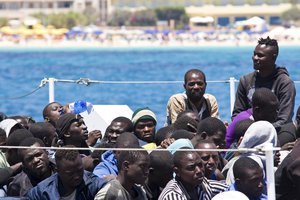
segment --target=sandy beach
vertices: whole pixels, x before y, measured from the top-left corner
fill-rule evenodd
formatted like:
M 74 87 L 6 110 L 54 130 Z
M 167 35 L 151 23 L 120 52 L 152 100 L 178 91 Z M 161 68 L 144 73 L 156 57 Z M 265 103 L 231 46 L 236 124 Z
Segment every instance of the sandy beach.
M 37 40 L 33 40 L 31 41 L 23 42 L 1 41 L 0 43 L 0 47 L 5 48 L 139 48 L 156 47 L 160 47 L 164 48 L 165 47 L 219 47 L 248 46 L 252 46 L 256 44 L 256 41 L 229 41 L 231 40 L 225 41 L 209 41 L 187 42 L 179 42 L 175 41 L 163 42 L 153 41 L 155 42 L 147 41 L 134 41 L 130 42 L 124 41 L 105 42 L 95 41 L 69 41 L 65 40 L 61 41 L 55 41 L 49 42 L 51 41 Z M 300 46 L 300 41 L 296 41 L 278 40 L 279 46 Z

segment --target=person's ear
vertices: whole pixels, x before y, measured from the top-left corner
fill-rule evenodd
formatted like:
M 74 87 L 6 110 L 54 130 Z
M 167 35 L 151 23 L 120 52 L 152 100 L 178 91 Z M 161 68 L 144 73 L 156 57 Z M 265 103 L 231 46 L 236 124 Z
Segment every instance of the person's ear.
M 122 169 L 126 171 L 129 169 L 129 164 L 131 164 L 127 161 L 124 161 L 122 164 Z
M 273 60 L 276 60 L 277 56 L 277 54 L 273 54 Z
M 204 140 L 208 138 L 208 134 L 204 131 L 201 133 L 200 132 L 200 137 L 203 141 Z
M 46 147 L 48 145 L 48 141 L 46 137 L 43 137 L 42 140 Z
M 239 185 L 241 180 L 239 178 L 235 178 L 235 184 L 238 186 Z
M 47 117 L 46 116 L 44 120 L 46 121 L 44 122 L 49 122 L 51 120 Z
M 186 88 L 186 83 L 184 81 L 183 86 L 185 90 Z

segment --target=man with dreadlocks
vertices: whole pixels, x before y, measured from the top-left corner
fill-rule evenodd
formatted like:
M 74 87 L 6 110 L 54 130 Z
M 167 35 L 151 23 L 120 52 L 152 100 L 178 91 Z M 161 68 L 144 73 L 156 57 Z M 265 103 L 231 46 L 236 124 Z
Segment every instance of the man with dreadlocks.
M 232 117 L 233 118 L 239 113 L 248 109 L 252 107 L 252 97 L 256 88 L 267 88 L 271 90 L 277 97 L 279 101 L 279 106 L 277 119 L 273 124 L 277 130 L 283 125 L 287 123 L 292 121 L 293 112 L 295 103 L 295 98 L 296 92 L 295 88 L 294 83 L 289 76 L 287 69 L 284 67 L 280 67 L 275 64 L 279 51 L 279 49 L 277 41 L 268 37 L 266 38 L 260 38 L 252 56 L 254 72 L 243 76 L 240 79 L 238 87 L 236 94 L 236 98 L 234 107 Z

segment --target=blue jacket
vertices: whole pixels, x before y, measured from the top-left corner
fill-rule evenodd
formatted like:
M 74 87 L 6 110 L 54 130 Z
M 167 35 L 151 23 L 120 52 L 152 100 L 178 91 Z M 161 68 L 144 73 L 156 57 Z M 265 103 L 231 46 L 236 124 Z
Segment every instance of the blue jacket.
M 53 174 L 53 175 L 41 182 L 35 187 L 30 190 L 26 195 L 30 200 L 49 200 L 60 199 L 60 193 L 63 189 L 63 187 L 61 181 L 60 181 L 57 173 Z M 76 194 L 76 200 L 87 200 L 94 199 L 95 196 L 99 190 L 100 190 L 104 183 L 102 180 L 93 174 L 87 171 L 84 171 L 83 180 L 83 182 L 77 187 Z
M 118 174 L 117 164 L 117 160 L 115 154 L 110 150 L 102 154 L 101 158 L 102 162 L 99 163 L 94 169 L 93 173 L 99 177 L 102 178 L 104 178 L 102 177 L 110 174 L 115 175 L 117 176 Z
M 266 195 L 262 193 L 262 195 L 260 197 L 256 198 L 249 198 L 248 196 L 249 200 L 267 200 L 268 199 L 267 195 Z M 230 186 L 228 189 L 228 191 L 238 191 L 236 187 L 235 183 L 231 185 Z

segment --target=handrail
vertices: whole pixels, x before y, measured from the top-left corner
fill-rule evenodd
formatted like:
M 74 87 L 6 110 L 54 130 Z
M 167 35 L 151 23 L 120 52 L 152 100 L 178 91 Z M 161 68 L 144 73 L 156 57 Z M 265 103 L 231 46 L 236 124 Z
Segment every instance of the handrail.
M 183 81 L 106 81 L 92 80 L 88 78 L 80 78 L 76 80 L 65 79 L 45 78 L 41 81 L 41 85 L 47 83 L 49 83 L 49 103 L 54 102 L 55 100 L 55 82 L 71 83 L 75 83 L 84 85 L 88 86 L 91 84 L 174 84 L 183 83 Z M 239 81 L 233 77 L 231 77 L 227 80 L 218 80 L 206 81 L 209 83 L 229 83 L 230 91 L 230 112 L 232 113 L 234 105 L 235 97 L 235 83 Z

